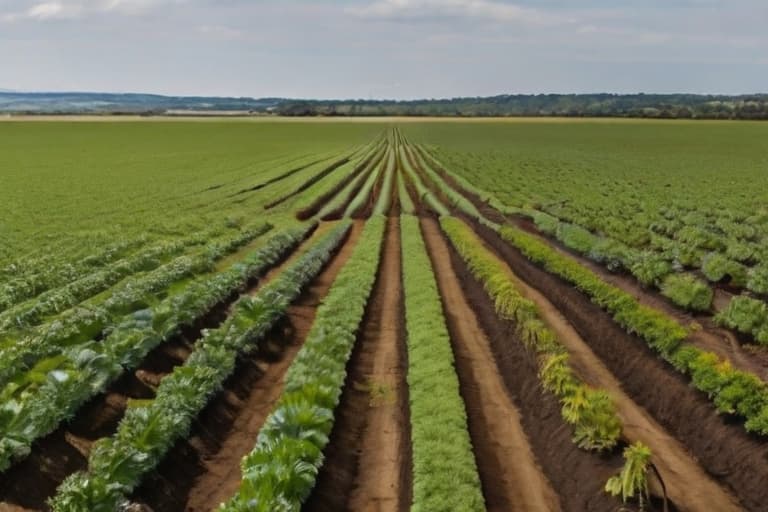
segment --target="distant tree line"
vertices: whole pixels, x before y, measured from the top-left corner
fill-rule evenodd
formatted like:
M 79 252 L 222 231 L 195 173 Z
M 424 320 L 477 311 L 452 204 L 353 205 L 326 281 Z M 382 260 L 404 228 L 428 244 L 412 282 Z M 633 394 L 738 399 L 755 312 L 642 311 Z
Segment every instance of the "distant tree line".
M 541 94 L 537 95 L 502 95 L 490 97 L 468 97 L 448 99 L 403 101 L 382 100 L 283 100 L 272 110 L 282 115 L 298 116 L 492 116 L 628 117 L 681 119 L 690 118 L 713 119 L 768 119 L 768 94 L 733 96 L 681 94 Z
M 554 116 L 577 117 L 616 117 L 730 119 L 768 119 L 768 94 L 743 95 L 737 96 L 681 94 L 568 94 L 504 95 L 489 97 L 470 97 L 405 101 L 387 100 L 301 100 L 280 98 L 175 97 L 143 94 L 83 93 L 17 93 L 0 91 L 0 112 L 36 114 L 102 114 L 183 115 L 184 111 L 216 114 L 235 111 L 248 115 L 326 116 Z

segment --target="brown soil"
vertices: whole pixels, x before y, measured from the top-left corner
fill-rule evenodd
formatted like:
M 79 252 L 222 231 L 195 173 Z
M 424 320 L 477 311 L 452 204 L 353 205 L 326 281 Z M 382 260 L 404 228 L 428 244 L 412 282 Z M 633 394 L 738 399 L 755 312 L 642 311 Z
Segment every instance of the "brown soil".
M 399 219 L 389 218 L 380 269 L 350 361 L 343 393 L 335 413 L 336 418 L 317 483 L 302 511 L 406 511 L 410 505 L 410 449 L 406 371 L 400 263 Z
M 508 395 L 503 380 L 495 363 L 489 342 L 480 326 L 473 310 L 466 300 L 460 283 L 453 272 L 448 247 L 436 222 L 431 219 L 423 219 L 421 225 L 438 283 L 454 349 L 462 394 L 467 409 L 470 432 L 480 473 L 487 509 L 491 511 L 521 511 L 540 510 L 557 511 L 561 509 L 558 497 L 537 462 L 522 426 L 520 413 Z
M 259 430 L 281 394 L 283 376 L 301 347 L 312 325 L 316 310 L 351 253 L 362 230 L 362 223 L 355 223 L 346 241 L 321 272 L 288 310 L 286 317 L 258 346 L 257 351 L 241 359 L 235 372 L 225 383 L 223 389 L 199 415 L 188 438 L 178 441 L 158 467 L 134 493 L 133 500 L 147 505 L 156 512 L 183 510 L 194 511 L 212 510 L 235 493 L 240 483 L 240 460 L 254 447 Z M 306 246 L 330 227 L 324 225 L 319 227 Z M 267 282 L 280 272 L 275 268 L 263 281 Z M 290 258 L 280 268 L 290 264 Z
M 634 510 L 623 508 L 618 501 L 602 491 L 607 479 L 618 472 L 623 463 L 620 453 L 616 452 L 599 455 L 579 449 L 571 439 L 572 431 L 561 419 L 561 406 L 554 396 L 543 391 L 538 380 L 538 362 L 517 337 L 514 325 L 510 322 L 502 319 L 496 314 L 494 306 L 480 283 L 476 281 L 454 249 L 448 245 L 453 270 L 490 344 L 495 361 L 508 393 L 521 414 L 520 420 L 533 452 L 545 475 L 559 495 L 563 497 L 560 505 L 563 510 L 572 512 Z
M 542 294 L 519 279 L 505 264 L 508 276 L 524 296 L 535 303 L 540 314 L 569 352 L 571 365 L 577 373 L 588 385 L 605 390 L 609 393 L 624 426 L 624 435 L 632 442 L 640 440 L 652 449 L 653 460 L 665 482 L 669 497 L 677 504 L 679 510 L 696 511 L 737 511 L 741 509 L 732 495 L 710 478 L 689 455 L 684 447 L 665 431 L 647 412 L 628 397 L 615 377 L 595 355 L 586 343 L 566 319 Z M 484 243 L 478 239 L 477 244 Z
M 620 382 L 628 396 L 639 406 L 645 409 L 660 425 L 683 445 L 708 473 L 737 496 L 747 510 L 763 510 L 768 498 L 768 488 L 764 484 L 768 476 L 768 447 L 764 441 L 746 433 L 741 422 L 717 415 L 712 403 L 705 395 L 691 387 L 687 377 L 678 373 L 649 349 L 643 340 L 627 333 L 613 321 L 609 315 L 582 293 L 556 276 L 549 274 L 531 263 L 518 251 L 501 240 L 496 233 L 475 223 L 474 228 L 481 236 L 510 266 L 521 279 L 541 292 L 568 320 L 583 339 L 588 340 L 593 351 Z

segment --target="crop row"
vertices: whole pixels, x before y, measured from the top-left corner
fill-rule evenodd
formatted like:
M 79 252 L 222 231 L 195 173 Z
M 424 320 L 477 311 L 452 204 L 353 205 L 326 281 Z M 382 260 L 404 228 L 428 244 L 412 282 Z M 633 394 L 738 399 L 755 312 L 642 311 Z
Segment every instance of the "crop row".
M 536 237 L 510 225 L 495 227 L 501 237 L 519 250 L 529 259 L 551 273 L 559 276 L 576 287 L 590 297 L 592 301 L 610 313 L 615 321 L 626 330 L 639 336 L 680 372 L 689 375 L 694 386 L 708 395 L 720 413 L 738 415 L 746 419 L 745 427 L 748 431 L 768 435 L 768 386 L 753 374 L 734 369 L 727 361 L 723 361 L 714 354 L 706 352 L 684 343 L 688 333 L 684 327 L 663 313 L 639 303 L 635 297 L 614 286 L 607 283 L 591 271 L 570 258 L 561 254 Z M 443 180 L 435 183 L 440 188 L 450 188 Z M 484 222 L 492 227 L 493 223 Z
M 481 283 L 494 304 L 497 314 L 504 319 L 514 322 L 519 337 L 529 350 L 536 352 L 543 387 L 554 394 L 562 404 L 562 418 L 574 428 L 574 440 L 581 448 L 599 450 L 610 449 L 617 445 L 622 432 L 622 426 L 613 404 L 605 390 L 590 388 L 577 378 L 570 366 L 568 353 L 553 333 L 542 320 L 534 303 L 522 296 L 502 263 L 480 243 L 473 231 L 463 222 L 453 217 L 442 217 L 440 221 L 441 227 L 476 279 Z
M 307 218 L 325 206 L 331 200 L 338 190 L 343 189 L 361 173 L 368 169 L 374 159 L 381 155 L 381 143 L 374 143 L 369 146 L 364 154 L 357 160 L 348 162 L 338 168 L 325 179 L 314 184 L 309 188 L 296 195 L 294 202 L 299 206 L 297 216 L 302 219 Z
M 339 402 L 346 376 L 346 369 L 377 273 L 386 219 L 382 216 L 373 216 L 367 221 L 355 248 L 317 311 L 314 322 L 305 342 L 285 376 L 282 395 L 262 427 L 254 448 L 241 462 L 242 482 L 235 496 L 221 507 L 221 511 L 277 512 L 298 511 L 314 486 L 334 421 L 334 411 Z
M 87 472 L 76 473 L 67 478 L 51 502 L 52 509 L 59 512 L 114 510 L 138 484 L 143 476 L 154 468 L 177 439 L 187 435 L 194 419 L 221 387 L 225 379 L 234 371 L 238 354 L 255 351 L 257 344 L 285 312 L 290 303 L 298 297 L 302 289 L 317 275 L 346 235 L 351 225 L 339 224 L 272 281 L 268 283 L 253 297 L 245 296 L 238 300 L 231 315 L 220 327 L 205 332 L 188 359 L 162 380 L 152 401 L 128 408 L 113 437 L 101 440 L 95 445 L 89 457 Z
M 499 232 L 502 238 L 518 249 L 529 259 L 551 273 L 559 276 L 585 293 L 597 304 L 610 313 L 616 322 L 629 332 L 638 335 L 679 371 L 690 376 L 694 386 L 708 395 L 714 402 L 719 413 L 736 414 L 746 418 L 745 426 L 748 431 L 768 435 L 768 387 L 753 374 L 733 369 L 731 365 L 712 354 L 683 343 L 688 334 L 685 328 L 662 313 L 639 303 L 633 296 L 605 282 L 589 270 L 576 262 L 558 253 L 542 241 L 512 226 L 503 226 Z
M 10 265 L 1 272 L 8 279 L 0 288 L 0 311 L 4 311 L 12 306 L 46 291 L 78 279 L 93 272 L 101 267 L 126 256 L 147 243 L 148 238 L 144 236 L 119 241 L 79 260 L 62 262 L 60 253 L 46 254 L 38 259 L 30 258 Z
M 178 333 L 183 326 L 189 326 L 250 280 L 259 275 L 306 236 L 309 228 L 296 228 L 274 235 L 264 247 L 250 254 L 226 271 L 209 276 L 203 276 L 190 283 L 179 293 L 168 297 L 151 308 L 138 311 L 124 317 L 101 342 L 91 341 L 67 348 L 61 354 L 42 361 L 28 372 L 14 379 L 2 390 L 0 404 L 0 471 L 5 470 L 14 460 L 27 455 L 34 440 L 51 432 L 63 421 L 72 417 L 79 407 L 89 399 L 102 391 L 126 370 L 134 369 L 154 347 Z
M 392 203 L 392 193 L 394 180 L 396 179 L 396 171 L 395 150 L 389 149 L 386 166 L 384 170 L 384 176 L 381 188 L 378 193 L 378 197 L 373 212 L 374 214 L 385 215 L 388 213 Z
M 350 217 L 360 212 L 370 200 L 371 195 L 377 183 L 382 172 L 384 171 L 383 161 L 382 159 L 379 163 L 368 176 L 360 189 L 352 200 L 348 203 L 343 215 L 345 217 Z M 388 149 L 385 154 L 386 155 L 390 154 Z
M 12 339 L 8 346 L 0 350 L 0 384 L 6 383 L 11 377 L 29 368 L 43 358 L 55 356 L 63 349 L 94 339 L 107 328 L 120 321 L 121 317 L 131 311 L 145 308 L 159 300 L 157 295 L 167 291 L 172 284 L 189 277 L 210 271 L 216 261 L 241 247 L 272 228 L 270 224 L 263 224 L 225 240 L 211 244 L 195 256 L 183 256 L 150 272 L 129 278 L 120 283 L 104 301 L 91 301 L 76 308 L 70 309 L 57 317 L 25 334 L 21 340 Z
M 357 174 L 332 198 L 329 199 L 317 213 L 316 218 L 322 219 L 331 214 L 338 211 L 342 211 L 349 202 L 353 200 L 354 192 L 360 189 L 371 174 L 374 173 L 386 153 L 386 145 L 383 144 L 377 148 L 373 158 L 366 160 L 366 164 L 359 171 L 356 169 Z
M 448 210 L 430 190 L 420 177 L 414 168 L 407 152 L 405 145 L 401 145 L 398 150 L 401 164 L 405 175 L 412 184 L 419 199 L 436 212 L 441 215 L 448 214 Z
M 436 281 L 421 233 L 418 218 L 403 214 L 401 221 L 403 276 L 408 362 L 407 378 L 409 393 L 413 466 L 413 511 L 459 510 L 466 511 L 483 511 L 485 507 L 467 424 L 467 418 L 454 365 L 454 358 Z
M 768 293 L 768 267 L 758 265 L 750 268 L 726 255 L 713 251 L 691 253 L 678 243 L 664 243 L 658 240 L 661 252 L 633 247 L 618 240 L 604 235 L 597 235 L 577 224 L 565 221 L 529 206 L 517 207 L 506 206 L 492 195 L 475 186 L 458 174 L 447 171 L 437 158 L 424 149 L 420 148 L 423 156 L 459 183 L 462 188 L 472 193 L 501 213 L 519 215 L 531 218 L 541 232 L 553 237 L 570 249 L 604 266 L 611 271 L 624 270 L 630 273 L 644 286 L 654 286 L 675 304 L 687 310 L 708 311 L 712 306 L 713 291 L 707 283 L 689 273 L 680 272 L 684 267 L 697 267 L 708 281 L 715 283 L 728 279 L 731 285 L 741 287 L 760 293 Z

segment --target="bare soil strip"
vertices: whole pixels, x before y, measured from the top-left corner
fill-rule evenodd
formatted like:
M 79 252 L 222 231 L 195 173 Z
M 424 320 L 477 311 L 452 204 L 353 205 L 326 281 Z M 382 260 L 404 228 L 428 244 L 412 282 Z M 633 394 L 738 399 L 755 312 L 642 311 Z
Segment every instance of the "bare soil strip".
M 538 380 L 538 364 L 534 355 L 529 352 L 517 337 L 514 324 L 499 317 L 492 302 L 479 282 L 475 279 L 453 247 L 447 244 L 454 273 L 459 280 L 464 293 L 490 344 L 493 355 L 506 389 L 520 413 L 521 422 L 534 454 L 542 469 L 552 486 L 562 498 L 560 505 L 562 510 L 571 512 L 629 510 L 634 508 L 622 508 L 615 498 L 609 496 L 602 490 L 607 479 L 618 472 L 623 462 L 619 451 L 600 455 L 579 449 L 571 440 L 572 430 L 562 421 L 560 404 L 554 396 L 543 391 Z
M 286 319 L 276 327 L 254 353 L 240 360 L 236 371 L 226 382 L 222 391 L 202 412 L 194 424 L 190 436 L 177 442 L 163 461 L 135 492 L 132 499 L 136 502 L 148 505 L 155 512 L 184 510 L 189 511 L 210 511 L 235 493 L 240 483 L 240 461 L 254 446 L 259 430 L 281 394 L 284 375 L 303 343 L 314 319 L 316 310 L 349 257 L 362 230 L 362 223 L 355 223 L 343 245 L 295 303 L 288 308 Z M 265 280 L 270 279 L 279 272 L 276 268 Z
M 624 426 L 624 435 L 632 442 L 639 440 L 651 448 L 654 462 L 665 482 L 669 496 L 681 511 L 737 511 L 742 510 L 735 498 L 704 472 L 698 464 L 687 452 L 684 446 L 667 433 L 646 411 L 635 403 L 623 390 L 620 383 L 592 351 L 589 346 L 557 309 L 539 292 L 521 280 L 505 265 L 509 277 L 524 296 L 535 303 L 542 317 L 571 355 L 571 364 L 581 378 L 589 385 L 606 390 L 610 395 Z
M 388 222 L 380 267 L 371 300 L 367 306 L 361 329 L 347 367 L 348 371 L 342 396 L 335 412 L 336 418 L 316 485 L 302 510 L 307 511 L 407 511 L 410 505 L 410 447 L 408 413 L 402 296 L 399 229 L 398 220 L 392 217 Z
M 653 353 L 643 340 L 627 333 L 613 321 L 609 315 L 582 293 L 557 277 L 548 273 L 531 263 L 518 251 L 501 240 L 495 232 L 476 223 L 474 227 L 483 240 L 500 255 L 521 279 L 541 292 L 567 319 L 583 339 L 589 340 L 590 348 L 621 384 L 627 395 L 639 406 L 645 409 L 661 426 L 681 443 L 709 474 L 732 492 L 747 510 L 763 510 L 768 500 L 768 488 L 763 484 L 768 478 L 768 445 L 762 440 L 745 432 L 741 423 L 718 415 L 708 397 L 690 386 L 687 378 L 677 372 Z
M 479 324 L 472 307 L 464 296 L 461 285 L 453 272 L 448 247 L 434 219 L 423 219 L 422 229 L 435 271 L 454 348 L 462 393 L 468 411 L 470 432 L 480 473 L 488 511 L 525 511 L 540 510 L 561 511 L 559 500 L 550 483 L 539 467 L 522 426 L 520 413 L 510 398 L 495 363 L 489 342 Z

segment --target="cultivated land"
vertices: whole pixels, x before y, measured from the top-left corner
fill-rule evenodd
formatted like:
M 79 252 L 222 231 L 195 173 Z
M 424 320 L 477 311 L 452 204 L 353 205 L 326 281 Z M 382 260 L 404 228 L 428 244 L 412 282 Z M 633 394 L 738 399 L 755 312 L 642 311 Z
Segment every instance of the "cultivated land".
M 768 502 L 768 239 L 766 125 L 756 123 L 556 120 L 459 121 L 379 119 L 356 122 L 236 120 L 110 122 L 102 120 L 0 124 L 0 510 L 110 511 L 117 510 L 194 511 L 457 511 L 765 510 Z

